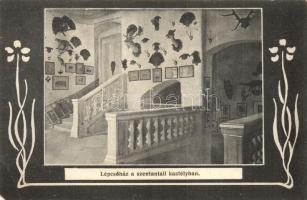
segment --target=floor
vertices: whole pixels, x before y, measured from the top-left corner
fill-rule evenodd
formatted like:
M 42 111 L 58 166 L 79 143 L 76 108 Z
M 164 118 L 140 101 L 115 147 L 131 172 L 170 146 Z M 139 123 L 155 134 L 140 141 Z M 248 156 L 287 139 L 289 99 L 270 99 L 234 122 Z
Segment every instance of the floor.
M 68 131 L 55 129 L 50 129 L 45 132 L 45 163 L 53 165 L 83 165 L 89 164 L 93 165 L 102 164 L 107 152 L 107 135 L 97 135 L 80 138 L 71 138 Z M 202 152 L 204 147 L 201 145 L 201 141 L 197 141 L 184 148 L 170 152 L 150 157 L 136 162 L 138 164 L 172 164 L 176 163 L 185 164 L 205 164 L 209 162 L 203 159 Z M 223 139 L 221 135 L 216 133 L 212 135 L 212 158 L 211 162 L 215 164 L 219 164 L 223 163 Z

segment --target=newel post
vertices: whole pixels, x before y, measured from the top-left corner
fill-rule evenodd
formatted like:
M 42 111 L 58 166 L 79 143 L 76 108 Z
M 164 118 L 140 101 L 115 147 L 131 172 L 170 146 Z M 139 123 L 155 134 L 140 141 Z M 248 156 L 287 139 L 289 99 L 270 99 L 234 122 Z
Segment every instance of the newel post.
M 244 129 L 244 125 L 235 125 L 223 124 L 224 123 L 220 124 L 221 132 L 223 134 L 224 140 L 224 164 L 242 164 L 243 162 L 243 143 Z
M 82 100 L 78 99 L 72 99 L 73 109 L 73 120 L 72 125 L 71 132 L 70 136 L 74 138 L 78 138 L 82 136 L 86 135 L 86 131 L 84 127 L 83 120 L 83 116 L 82 118 L 84 107 L 84 103 Z
M 106 118 L 108 125 L 107 149 L 107 153 L 104 163 L 109 164 L 117 164 L 119 156 L 118 153 L 118 128 L 117 117 L 117 113 L 106 113 Z

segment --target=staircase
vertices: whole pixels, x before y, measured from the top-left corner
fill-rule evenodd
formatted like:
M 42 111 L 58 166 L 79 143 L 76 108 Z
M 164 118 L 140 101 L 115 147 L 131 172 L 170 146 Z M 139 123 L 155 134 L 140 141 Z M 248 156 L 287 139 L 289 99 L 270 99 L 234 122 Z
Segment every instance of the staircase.
M 70 133 L 71 131 L 72 125 L 72 121 L 73 119 L 71 115 L 69 118 L 66 118 L 62 119 L 62 123 L 61 124 L 57 124 L 53 126 L 53 129 L 61 132 Z

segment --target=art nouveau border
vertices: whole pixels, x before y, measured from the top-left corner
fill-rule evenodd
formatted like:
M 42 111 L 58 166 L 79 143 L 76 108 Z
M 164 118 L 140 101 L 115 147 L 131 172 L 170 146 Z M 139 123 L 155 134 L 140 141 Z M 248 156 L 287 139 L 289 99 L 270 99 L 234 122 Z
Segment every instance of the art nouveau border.
M 299 131 L 299 119 L 297 102 L 299 94 L 296 94 L 294 109 L 293 111 L 289 108 L 288 95 L 289 91 L 285 63 L 292 61 L 294 57 L 295 47 L 286 47 L 287 43 L 286 39 L 279 39 L 279 46 L 269 48 L 269 50 L 272 55 L 271 60 L 274 64 L 281 60 L 281 64 L 283 79 L 278 81 L 278 98 L 279 102 L 277 102 L 276 98 L 273 98 L 275 109 L 272 129 L 274 142 L 281 158 L 281 162 L 285 173 L 286 173 L 286 182 L 210 182 L 206 183 L 202 182 L 184 183 L 118 183 L 100 183 L 70 182 L 46 183 L 28 183 L 26 180 L 26 171 L 35 146 L 35 99 L 32 99 L 30 120 L 31 122 L 31 127 L 27 127 L 27 121 L 28 119 L 24 111 L 24 108 L 27 100 L 28 90 L 27 80 L 23 80 L 25 89 L 25 93 L 21 96 L 20 89 L 20 76 L 19 78 L 20 63 L 27 63 L 30 58 L 30 48 L 24 47 L 22 49 L 21 42 L 18 40 L 14 41 L 13 46 L 15 47 L 6 47 L 5 50 L 7 53 L 7 63 L 16 62 L 16 78 L 15 82 L 18 107 L 15 110 L 9 100 L 8 105 L 10 111 L 8 129 L 8 135 L 11 146 L 16 150 L 16 166 L 20 175 L 17 184 L 17 188 L 21 188 L 35 186 L 92 186 L 115 185 L 123 186 L 130 185 L 203 185 L 220 186 L 224 185 L 241 186 L 281 186 L 290 189 L 294 187 L 294 181 L 290 171 L 290 167 Z M 278 127 L 281 123 L 282 133 L 280 133 Z M 282 88 L 281 80 L 284 84 L 284 87 L 282 91 Z M 278 103 L 280 104 L 282 110 L 279 110 Z M 14 119 L 14 110 L 17 114 Z M 23 125 L 20 129 L 19 123 Z

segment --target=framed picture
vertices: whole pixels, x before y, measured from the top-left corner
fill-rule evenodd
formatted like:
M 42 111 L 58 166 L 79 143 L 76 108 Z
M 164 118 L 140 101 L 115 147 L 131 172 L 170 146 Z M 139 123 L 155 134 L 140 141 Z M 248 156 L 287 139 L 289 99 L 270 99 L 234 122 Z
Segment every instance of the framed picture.
M 229 120 L 230 118 L 230 107 L 231 109 L 230 105 L 221 105 L 221 119 L 222 121 Z
M 162 82 L 162 69 L 160 68 L 154 68 L 156 69 L 152 69 L 152 76 L 153 82 Z
M 247 116 L 247 104 L 245 103 L 238 103 L 237 106 L 237 116 L 243 117 Z
M 128 74 L 129 81 L 138 81 L 139 79 L 139 71 L 137 70 L 133 71 L 129 71 Z
M 79 74 L 85 74 L 85 68 L 83 63 L 76 63 L 76 73 Z
M 178 67 L 165 67 L 165 79 L 177 79 L 178 77 Z
M 48 75 L 55 75 L 55 63 L 53 62 L 45 62 L 45 74 Z
M 46 113 L 46 114 L 49 120 L 52 124 L 61 124 L 62 122 L 61 118 L 59 118 L 54 110 L 51 110 Z
M 255 101 L 253 105 L 253 112 L 256 113 L 261 113 L 263 110 L 262 102 L 260 101 Z
M 76 76 L 75 81 L 76 79 L 76 83 L 74 84 L 79 85 L 86 85 L 86 76 Z
M 179 69 L 179 74 L 180 78 L 185 78 L 194 77 L 194 65 L 188 65 L 184 66 L 180 66 Z
M 53 76 L 52 79 L 52 89 L 55 90 L 68 90 L 69 88 L 69 76 Z
M 94 66 L 90 66 L 86 65 L 84 66 L 85 70 L 85 74 L 92 75 L 94 75 Z
M 65 63 L 65 72 L 68 73 L 75 73 L 76 71 L 76 64 L 72 63 Z
M 150 69 L 146 69 L 144 70 L 140 70 L 139 73 L 139 79 L 142 80 L 150 80 L 151 78 L 151 70 Z
M 206 89 L 207 88 L 211 88 L 211 77 L 206 77 L 205 75 L 204 80 L 204 88 Z

